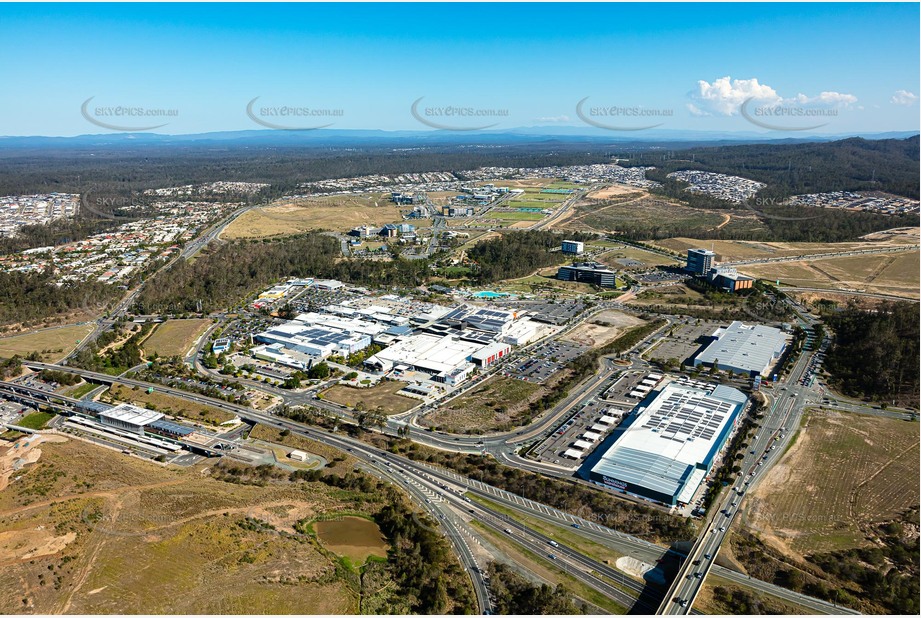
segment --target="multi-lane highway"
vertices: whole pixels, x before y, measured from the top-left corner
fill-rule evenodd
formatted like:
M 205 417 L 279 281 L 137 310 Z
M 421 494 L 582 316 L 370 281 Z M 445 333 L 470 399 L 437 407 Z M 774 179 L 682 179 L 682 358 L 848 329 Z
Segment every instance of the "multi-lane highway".
M 719 502 L 720 510 L 711 514 L 702 530 L 701 534 L 679 570 L 657 614 L 678 615 L 689 613 L 710 570 L 723 542 L 728 538 L 730 528 L 740 510 L 743 497 L 756 486 L 774 461 L 778 459 L 792 439 L 807 406 L 816 402 L 817 392 L 802 383 L 815 353 L 803 353 L 797 360 L 786 381 L 775 386 L 768 410 L 756 431 L 740 464 L 742 471 L 730 487 L 724 490 Z M 838 606 L 836 613 L 859 613 Z
M 132 379 L 50 364 L 27 362 L 27 366 L 35 369 L 50 368 L 71 372 L 92 380 L 107 383 L 118 383 L 145 388 L 150 387 L 176 396 L 226 409 L 249 421 L 289 430 L 340 448 L 354 452 L 358 449 L 386 462 L 424 472 L 430 478 L 446 484 L 451 484 L 523 512 L 530 516 L 569 526 L 578 525 L 579 534 L 605 543 L 624 553 L 653 563 L 664 556 L 669 550 L 616 531 L 595 522 L 585 520 L 451 472 L 423 465 L 369 446 L 360 441 L 305 426 L 244 407 L 200 395 Z M 819 613 L 836 613 L 841 609 L 811 598 L 756 580 L 750 580 L 730 570 L 720 569 L 720 576 L 802 604 Z M 769 419 L 776 419 L 771 422 L 793 423 L 799 406 L 788 404 L 782 407 L 778 402 L 767 419 L 754 444 L 764 454 L 776 452 L 771 449 L 774 433 L 768 434 L 766 430 L 771 430 Z M 629 581 L 622 581 L 623 574 L 607 565 L 592 564 L 595 571 L 629 587 Z M 615 594 L 603 586 L 610 583 L 585 580 L 579 579 L 606 593 Z M 18 385 L 0 384 L 0 389 L 24 388 Z M 713 535 L 721 542 L 725 534 Z M 707 541 L 709 549 L 715 549 L 711 541 Z M 470 551 L 458 548 L 458 554 Z M 53 396 L 41 390 L 43 396 Z M 532 534 L 530 538 L 540 538 Z M 474 509 L 482 507 L 467 506 Z

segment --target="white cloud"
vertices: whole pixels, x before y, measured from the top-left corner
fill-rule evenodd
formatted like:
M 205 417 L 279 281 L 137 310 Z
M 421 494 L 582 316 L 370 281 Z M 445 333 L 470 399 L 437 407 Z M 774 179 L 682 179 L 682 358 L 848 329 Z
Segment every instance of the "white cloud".
M 816 104 L 831 107 L 840 105 L 847 106 L 857 102 L 857 97 L 853 95 L 829 91 L 825 91 L 814 97 L 809 97 L 801 93 L 789 101 L 804 105 L 811 104 Z
M 565 115 L 559 115 L 561 116 L 543 117 L 536 118 L 536 122 L 547 123 L 556 123 L 569 122 L 570 120 L 569 116 Z
M 716 79 L 712 83 L 699 79 L 696 90 L 688 94 L 694 101 L 686 106 L 693 115 L 718 115 L 729 116 L 737 114 L 741 105 L 749 100 L 758 105 L 794 104 L 830 107 L 847 107 L 857 102 L 857 97 L 850 94 L 826 90 L 813 98 L 801 93 L 787 99 L 780 96 L 774 88 L 759 82 L 757 78 L 747 79 L 735 79 L 728 76 Z
M 779 102 L 781 98 L 777 94 L 775 90 L 769 86 L 760 84 L 756 78 L 744 80 L 733 80 L 727 76 L 714 80 L 712 84 L 704 80 L 698 80 L 697 85 L 697 90 L 691 92 L 690 96 L 695 102 L 694 106 L 702 115 L 717 114 L 729 116 L 736 113 L 742 103 L 749 99 L 753 99 L 761 103 Z
M 914 104 L 918 100 L 918 96 L 909 91 L 903 90 L 897 90 L 890 100 L 891 103 L 895 104 L 908 106 Z

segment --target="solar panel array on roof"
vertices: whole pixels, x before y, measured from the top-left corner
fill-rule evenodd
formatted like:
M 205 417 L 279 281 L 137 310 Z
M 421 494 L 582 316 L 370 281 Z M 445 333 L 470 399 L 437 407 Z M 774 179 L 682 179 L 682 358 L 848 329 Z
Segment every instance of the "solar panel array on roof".
M 637 407 L 625 424 L 614 430 L 608 439 L 588 457 L 579 472 L 583 478 L 667 504 L 675 504 L 678 497 L 691 495 L 711 467 L 716 455 L 725 443 L 738 415 L 747 403 L 746 394 L 725 385 L 701 389 L 671 381 L 652 397 Z
M 659 433 L 661 437 L 681 442 L 698 438 L 711 440 L 728 415 L 735 407 L 731 403 L 703 397 L 690 391 L 671 391 L 666 398 L 647 418 L 642 427 Z

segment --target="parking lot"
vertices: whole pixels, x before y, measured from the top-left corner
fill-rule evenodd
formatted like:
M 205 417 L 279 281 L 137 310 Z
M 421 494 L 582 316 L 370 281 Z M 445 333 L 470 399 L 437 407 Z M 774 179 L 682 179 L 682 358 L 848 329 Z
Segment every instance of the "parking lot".
M 647 359 L 665 362 L 671 359 L 676 359 L 680 362 L 689 360 L 709 342 L 709 338 L 716 329 L 726 324 L 720 322 L 689 318 L 684 321 L 676 324 L 672 327 L 672 334 L 661 338 L 659 342 L 646 355 Z
M 639 402 L 638 398 L 629 396 L 651 373 L 647 371 L 632 371 L 626 373 L 602 394 L 602 398 L 609 404 L 613 402 L 630 407 L 634 406 Z
M 15 424 L 23 417 L 34 411 L 20 403 L 4 400 L 0 400 L 0 424 Z
M 672 269 L 658 268 L 650 271 L 635 275 L 634 278 L 640 282 L 653 284 L 656 283 L 662 283 L 683 281 L 688 278 L 688 275 Z
M 526 357 L 519 360 L 507 368 L 504 373 L 508 376 L 536 383 L 542 383 L 555 373 L 559 371 L 567 364 L 590 348 L 575 343 L 562 341 L 551 341 L 540 345 L 529 352 Z
M 512 301 L 502 303 L 509 308 L 528 312 L 530 317 L 535 320 L 557 325 L 561 325 L 570 321 L 585 310 L 585 304 L 579 300 L 568 300 L 559 302 L 537 301 Z
M 623 408 L 618 408 L 594 398 L 579 408 L 538 446 L 534 449 L 533 454 L 543 462 L 574 469 L 581 465 L 584 460 L 605 438 L 616 427 L 628 411 Z

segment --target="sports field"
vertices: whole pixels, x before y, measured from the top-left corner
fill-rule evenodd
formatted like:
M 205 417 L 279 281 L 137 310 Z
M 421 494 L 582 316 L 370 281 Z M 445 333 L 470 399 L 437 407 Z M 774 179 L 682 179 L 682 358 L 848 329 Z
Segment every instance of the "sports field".
M 156 353 L 161 357 L 184 356 L 190 349 L 201 334 L 212 324 L 212 320 L 202 319 L 183 319 L 179 320 L 169 320 L 156 326 L 152 333 L 146 338 L 142 345 L 143 352 L 148 356 Z
M 64 357 L 74 349 L 79 341 L 91 332 L 93 328 L 92 324 L 79 324 L 45 329 L 11 337 L 0 338 L 0 357 L 8 358 L 18 354 L 24 357 L 33 352 L 39 352 L 42 361 L 57 361 Z
M 229 239 L 274 237 L 301 233 L 311 230 L 325 229 L 339 231 L 346 231 L 360 225 L 382 226 L 387 223 L 397 223 L 402 221 L 400 210 L 386 198 L 379 194 L 312 197 L 294 200 L 279 201 L 265 207 L 251 210 L 240 216 L 222 232 L 221 238 Z
M 808 413 L 795 442 L 752 495 L 746 498 L 744 524 L 759 535 L 762 540 L 789 554 L 801 556 L 814 552 L 824 552 L 867 545 L 866 532 L 870 524 L 888 521 L 919 502 L 919 424 L 893 419 L 823 410 Z

